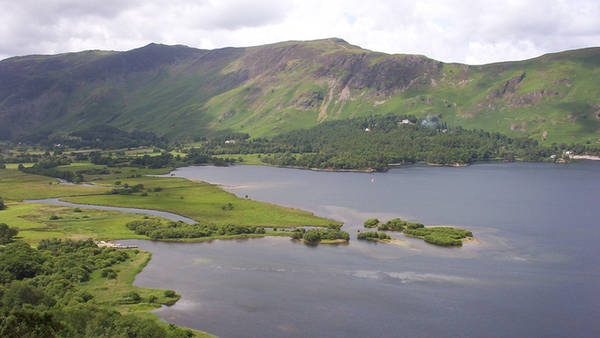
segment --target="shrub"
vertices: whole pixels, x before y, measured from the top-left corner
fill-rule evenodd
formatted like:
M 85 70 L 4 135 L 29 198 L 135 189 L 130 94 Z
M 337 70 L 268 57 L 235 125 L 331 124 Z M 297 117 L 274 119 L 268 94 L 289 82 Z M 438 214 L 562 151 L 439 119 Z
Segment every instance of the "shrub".
M 0 244 L 6 244 L 11 242 L 13 237 L 15 237 L 18 233 L 18 229 L 10 227 L 5 223 L 0 223 Z
M 174 298 L 176 296 L 176 292 L 173 290 L 165 290 L 164 293 L 165 297 Z
M 82 212 L 82 210 L 80 208 L 76 207 L 73 211 L 73 212 L 77 212 L 78 213 Z
M 138 293 L 134 291 L 130 291 L 123 296 L 123 302 L 127 304 L 136 304 L 141 302 L 141 297 Z
M 369 228 L 371 228 L 376 226 L 381 222 L 376 218 L 372 218 L 367 220 L 364 222 L 364 227 Z

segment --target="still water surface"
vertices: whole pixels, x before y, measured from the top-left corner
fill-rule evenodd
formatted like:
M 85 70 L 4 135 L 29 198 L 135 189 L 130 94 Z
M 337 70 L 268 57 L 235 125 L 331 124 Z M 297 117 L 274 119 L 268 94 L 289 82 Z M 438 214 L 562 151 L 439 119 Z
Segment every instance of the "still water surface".
M 345 222 L 344 229 L 354 237 L 365 218 L 376 217 L 385 220 L 398 217 L 431 225 L 456 225 L 472 230 L 480 243 L 452 249 L 436 247 L 398 234 L 392 235 L 403 240 L 402 245 L 352 241 L 348 245 L 311 247 L 285 238 L 216 241 L 209 243 L 166 243 L 146 241 L 131 241 L 154 253 L 151 263 L 136 277 L 136 286 L 175 289 L 184 296 L 176 305 L 155 312 L 166 321 L 203 330 L 224 337 L 327 336 L 331 337 L 462 336 L 483 337 L 532 336 L 600 336 L 600 162 L 582 162 L 566 165 L 527 163 L 491 163 L 458 168 L 412 166 L 394 169 L 386 173 L 337 173 L 255 166 L 213 167 L 187 167 L 174 171 L 175 176 L 217 183 L 240 196 L 303 209 Z

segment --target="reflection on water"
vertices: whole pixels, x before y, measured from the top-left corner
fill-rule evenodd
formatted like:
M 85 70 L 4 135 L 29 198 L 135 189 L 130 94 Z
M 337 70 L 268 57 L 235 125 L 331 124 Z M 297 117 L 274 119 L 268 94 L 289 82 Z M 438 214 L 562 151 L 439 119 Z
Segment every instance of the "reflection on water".
M 169 243 L 134 241 L 154 254 L 151 262 L 136 279 L 136 285 L 174 289 L 183 295 L 182 300 L 172 307 L 159 309 L 156 313 L 165 320 L 227 337 L 252 336 L 328 336 L 340 337 L 439 336 L 598 336 L 600 308 L 600 250 L 596 243 L 600 236 L 600 163 L 583 162 L 567 165 L 518 163 L 514 164 L 492 163 L 461 168 L 407 167 L 377 174 L 320 172 L 253 166 L 179 168 L 174 175 L 236 187 L 230 191 L 241 196 L 304 209 L 345 222 L 344 229 L 354 237 L 365 219 L 375 217 L 386 220 L 397 216 L 431 225 L 456 225 L 472 230 L 480 243 L 467 243 L 461 248 L 442 248 L 394 233 L 399 245 L 352 240 L 348 246 L 306 246 L 287 238 L 217 241 L 209 243 Z

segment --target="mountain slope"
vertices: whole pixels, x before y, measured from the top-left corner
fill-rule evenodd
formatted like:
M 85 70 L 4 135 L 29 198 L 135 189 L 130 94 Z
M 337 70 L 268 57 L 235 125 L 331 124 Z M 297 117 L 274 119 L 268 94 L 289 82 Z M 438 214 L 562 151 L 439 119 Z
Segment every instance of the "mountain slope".
M 418 55 L 392 55 L 364 50 L 338 38 L 312 41 L 292 41 L 254 47 L 202 50 L 181 46 L 151 45 L 125 52 L 90 51 L 57 55 L 16 57 L 0 61 L 0 138 L 14 138 L 30 134 L 42 135 L 61 134 L 99 124 L 108 124 L 127 130 L 144 130 L 171 137 L 190 139 L 223 130 L 247 132 L 252 136 L 270 136 L 291 130 L 313 126 L 323 121 L 385 113 L 412 114 L 420 117 L 437 116 L 450 125 L 497 131 L 511 135 L 528 135 L 545 142 L 598 142 L 600 137 L 600 47 L 550 54 L 529 60 L 477 66 L 443 63 Z

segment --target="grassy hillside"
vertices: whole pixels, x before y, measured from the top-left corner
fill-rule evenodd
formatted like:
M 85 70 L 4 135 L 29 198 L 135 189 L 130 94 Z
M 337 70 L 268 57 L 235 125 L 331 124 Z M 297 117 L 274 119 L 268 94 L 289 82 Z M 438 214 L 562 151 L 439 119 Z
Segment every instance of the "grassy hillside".
M 242 131 L 254 137 L 271 136 L 296 129 L 314 126 L 323 121 L 382 114 L 413 114 L 419 117 L 438 116 L 450 126 L 460 125 L 467 128 L 480 128 L 513 136 L 530 136 L 542 142 L 589 142 L 596 145 L 600 140 L 600 48 L 590 48 L 545 55 L 534 59 L 477 66 L 443 63 L 418 55 L 392 55 L 364 50 L 338 38 L 312 41 L 291 41 L 255 47 L 202 50 L 181 46 L 151 45 L 125 52 L 90 51 L 49 56 L 31 56 L 11 58 L 0 62 L 0 138 L 15 138 L 29 134 L 41 135 L 62 134 L 100 124 L 108 124 L 127 130 L 142 130 L 189 141 L 221 131 Z

